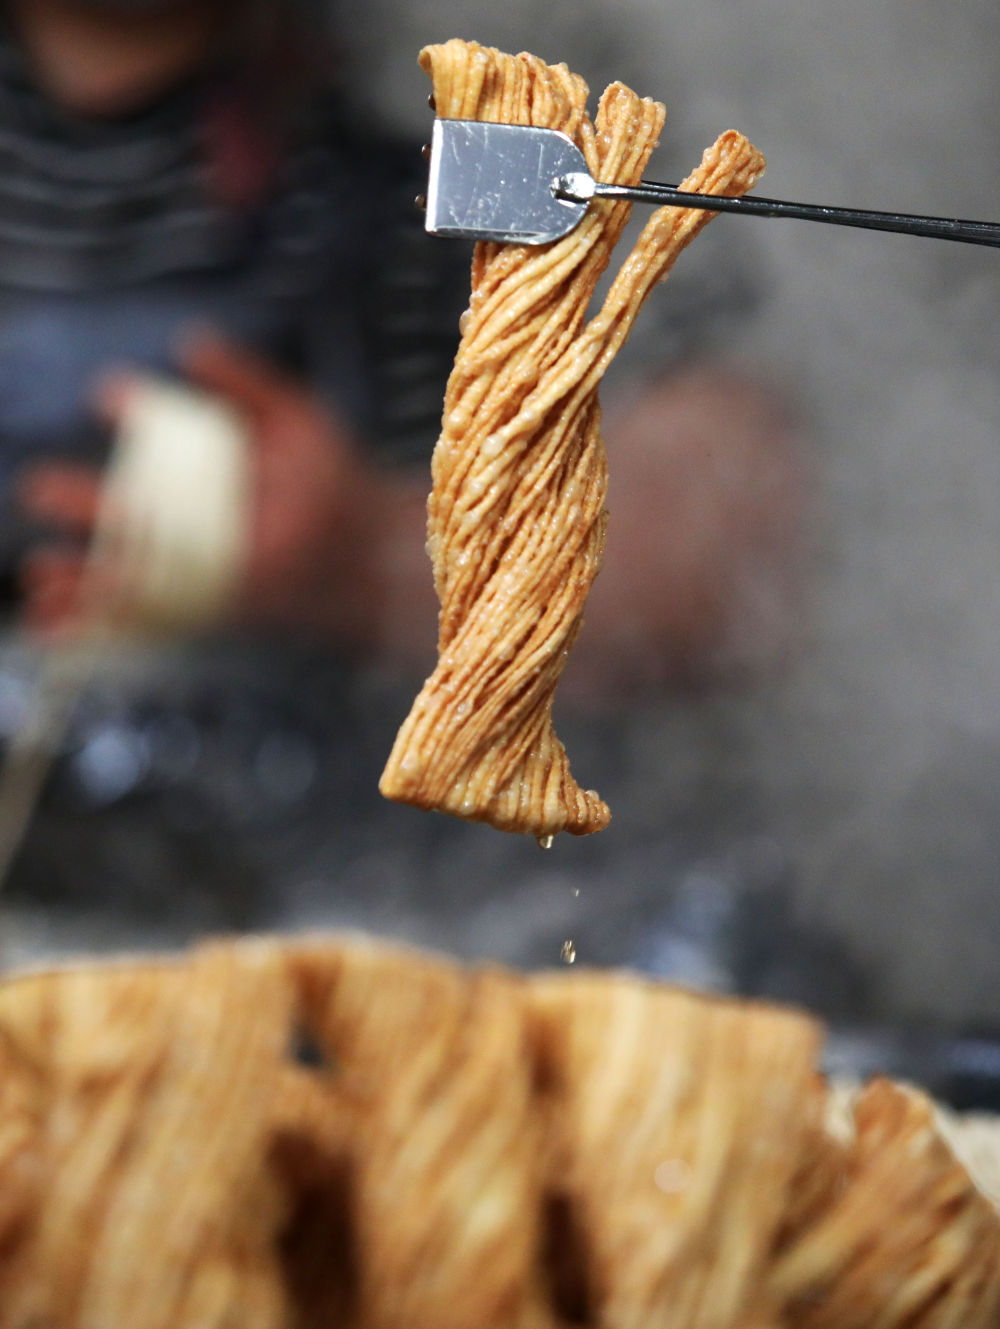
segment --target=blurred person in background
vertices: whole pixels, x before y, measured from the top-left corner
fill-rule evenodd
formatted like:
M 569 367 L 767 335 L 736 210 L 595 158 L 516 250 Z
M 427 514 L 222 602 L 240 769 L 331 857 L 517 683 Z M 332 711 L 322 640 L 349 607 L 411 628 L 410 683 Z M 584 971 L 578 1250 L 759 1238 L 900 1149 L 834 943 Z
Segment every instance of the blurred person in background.
M 467 286 L 465 248 L 425 238 L 411 207 L 421 176 L 416 153 L 356 124 L 333 90 L 333 45 L 320 39 L 320 16 L 299 0 L 7 0 L 0 58 L 0 127 L 6 140 L 0 212 L 0 296 L 4 344 L 0 365 L 0 479 L 30 517 L 85 539 L 96 509 L 103 426 L 121 406 L 129 368 L 177 374 L 232 401 L 251 426 L 255 474 L 251 548 L 240 606 L 242 622 L 258 627 L 288 626 L 424 666 L 432 656 L 435 604 L 423 545 L 426 466 Z M 614 436 L 612 505 L 637 534 L 619 559 L 613 550 L 593 598 L 577 671 L 588 690 L 685 679 L 760 663 L 787 636 L 788 559 L 797 503 L 785 423 L 766 393 L 715 368 L 676 372 L 650 388 L 607 431 Z M 79 609 L 80 550 L 62 544 L 9 554 L 7 572 L 21 578 L 27 621 L 38 630 L 71 632 Z
M 454 343 L 462 276 L 446 252 L 414 253 L 411 213 L 420 160 L 352 124 L 330 88 L 329 59 L 304 5 L 273 0 L 245 5 L 218 0 L 13 0 L 4 6 L 0 99 L 4 184 L 0 206 L 0 439 L 0 475 L 30 516 L 85 538 L 94 514 L 107 423 L 128 390 L 127 370 L 176 374 L 232 401 L 250 422 L 256 472 L 254 536 L 243 604 L 248 620 L 291 621 L 349 640 L 378 643 L 383 625 L 402 634 L 409 596 L 387 605 L 392 578 L 380 564 L 403 562 L 422 519 L 422 482 L 371 465 L 358 440 L 375 441 L 390 460 L 424 455 Z M 27 619 L 36 627 L 72 630 L 81 561 L 76 549 L 42 546 L 23 561 Z M 8 549 L 8 577 L 23 549 Z M 393 610 L 378 621 L 372 609 L 382 603 Z
M 428 465 L 468 287 L 468 246 L 426 237 L 412 201 L 426 180 L 418 148 L 357 120 L 336 90 L 336 53 L 323 12 L 300 0 L 7 0 L 0 5 L 0 496 L 0 570 L 8 604 L 41 641 L 70 641 L 81 626 L 81 572 L 113 426 L 138 376 L 152 372 L 190 383 L 230 402 L 248 423 L 253 473 L 250 548 L 234 621 L 236 653 L 251 650 L 251 667 L 188 653 L 153 706 L 109 685 L 71 735 L 64 764 L 85 792 L 67 810 L 50 791 L 11 883 L 13 898 L 148 917 L 161 944 L 212 927 L 286 923 L 295 911 L 278 883 L 308 869 L 321 878 L 381 840 L 388 815 L 405 883 L 380 862 L 377 890 L 422 892 L 415 837 L 445 834 L 441 819 L 412 818 L 379 802 L 375 780 L 416 673 L 432 664 L 437 606 L 424 544 Z M 754 676 L 782 655 L 796 628 L 794 558 L 802 488 L 792 429 L 771 392 L 713 364 L 679 358 L 640 378 L 608 413 L 612 522 L 609 549 L 563 689 L 623 707 L 642 690 Z M 357 658 L 388 662 L 405 677 L 398 697 L 356 716 Z M 293 813 L 327 837 L 306 851 L 284 835 Z M 70 946 L 114 944 L 105 925 L 87 933 L 73 915 Z M 315 669 L 296 652 L 303 642 L 335 663 Z M 30 929 L 52 936 L 51 909 Z

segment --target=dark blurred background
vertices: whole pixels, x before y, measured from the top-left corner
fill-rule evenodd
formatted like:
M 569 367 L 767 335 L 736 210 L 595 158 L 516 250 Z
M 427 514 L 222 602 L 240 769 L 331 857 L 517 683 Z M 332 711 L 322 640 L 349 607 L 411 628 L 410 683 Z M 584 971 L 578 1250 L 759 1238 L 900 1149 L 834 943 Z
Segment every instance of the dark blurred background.
M 627 579 L 638 541 L 660 559 L 670 604 L 649 640 L 615 634 L 611 609 L 595 608 L 555 717 L 578 778 L 600 790 L 614 812 L 607 832 L 540 852 L 535 843 L 381 802 L 375 785 L 421 672 L 419 653 L 359 649 L 339 632 L 255 630 L 132 658 L 101 678 L 79 701 L 2 897 L 3 954 L 8 966 L 71 953 L 171 946 L 216 931 L 358 927 L 473 956 L 532 966 L 560 964 L 569 940 L 578 964 L 627 965 L 696 985 L 805 1002 L 835 1023 L 834 1059 L 920 1077 L 957 1102 L 1000 1102 L 1000 1004 L 995 977 L 1000 936 L 1000 508 L 999 255 L 988 249 L 785 222 L 722 218 L 711 225 L 653 301 L 604 391 L 612 481 L 608 587 Z M 988 3 L 834 0 L 817 10 L 778 0 L 592 3 L 588 0 L 513 0 L 501 7 L 436 0 L 371 0 L 359 12 L 322 14 L 341 94 L 384 166 L 350 187 L 377 193 L 430 130 L 419 46 L 456 35 L 569 63 L 598 91 L 614 77 L 667 103 L 668 123 L 649 175 L 677 179 L 723 128 L 740 127 L 769 157 L 764 194 L 810 201 L 991 219 L 1000 216 L 993 152 L 1000 21 Z M 442 259 L 415 219 L 406 263 L 438 275 L 441 347 L 422 371 L 422 392 L 444 366 L 467 254 Z M 10 736 L 26 716 L 39 661 L 12 606 L 0 680 L 0 731 Z M 381 455 L 423 482 L 433 434 L 423 402 L 405 430 L 357 411 L 358 426 L 389 437 Z M 283 361 L 340 404 L 321 349 Z M 226 333 L 280 359 L 285 344 L 221 318 Z M 625 649 L 657 660 L 638 680 L 612 663 Z M 419 286 L 382 312 L 390 321 L 427 304 Z M 3 345 L 19 343 L 13 303 L 4 320 Z M 705 564 L 723 589 L 705 611 Z M 402 388 L 382 387 L 381 404 L 401 401 Z

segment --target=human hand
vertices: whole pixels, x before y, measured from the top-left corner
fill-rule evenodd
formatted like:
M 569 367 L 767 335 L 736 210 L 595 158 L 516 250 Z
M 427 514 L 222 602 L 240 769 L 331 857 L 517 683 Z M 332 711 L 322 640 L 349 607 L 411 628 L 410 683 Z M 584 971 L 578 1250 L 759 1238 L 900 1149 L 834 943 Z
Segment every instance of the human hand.
M 371 614 L 372 600 L 366 591 L 364 531 L 371 519 L 373 481 L 342 424 L 305 391 L 256 356 L 204 333 L 182 349 L 182 362 L 192 383 L 232 407 L 245 424 L 250 450 L 249 540 L 235 610 L 239 619 L 253 623 L 279 622 L 363 636 L 364 620 Z M 37 635 L 71 636 L 89 621 L 91 605 L 109 603 L 108 595 L 94 597 L 95 581 L 115 582 L 113 559 L 97 564 L 87 549 L 101 502 L 101 478 L 97 470 L 64 463 L 48 463 L 32 468 L 21 479 L 20 500 L 29 515 L 60 533 L 62 540 L 34 550 L 24 562 L 25 622 Z M 105 380 L 98 393 L 101 412 L 112 424 L 121 424 L 144 379 L 125 373 Z
M 101 475 L 97 467 L 65 462 L 43 462 L 26 469 L 19 477 L 16 496 L 20 507 L 33 522 L 52 529 L 55 540 L 31 548 L 22 560 L 18 573 L 23 595 L 21 621 L 32 635 L 45 640 L 75 637 L 88 621 L 90 598 L 85 591 L 86 548 L 92 534 L 100 503 Z
M 598 698 L 633 694 L 634 690 L 740 684 L 764 677 L 792 655 L 803 630 L 804 531 L 810 485 L 800 439 L 782 400 L 768 389 L 720 365 L 707 363 L 680 367 L 636 393 L 605 418 L 610 457 L 610 529 L 606 560 L 586 606 L 584 627 L 567 671 L 568 690 Z
M 239 618 L 251 623 L 319 627 L 352 636 L 364 633 L 363 617 L 371 612 L 365 536 L 373 520 L 375 482 L 344 422 L 310 393 L 259 356 L 211 334 L 199 334 L 181 349 L 181 364 L 194 385 L 226 401 L 241 416 L 247 428 L 251 452 L 250 540 L 238 606 Z

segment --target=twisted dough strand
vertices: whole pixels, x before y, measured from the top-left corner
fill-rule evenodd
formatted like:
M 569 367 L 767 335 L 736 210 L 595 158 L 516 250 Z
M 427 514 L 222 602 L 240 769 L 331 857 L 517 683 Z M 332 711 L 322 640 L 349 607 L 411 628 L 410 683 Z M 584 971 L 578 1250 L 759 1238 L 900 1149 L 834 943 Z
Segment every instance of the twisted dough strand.
M 446 395 L 442 430 L 432 462 L 433 489 L 428 504 L 428 543 L 440 605 L 438 663 L 401 728 L 379 785 L 387 797 L 544 838 L 563 830 L 580 835 L 604 828 L 611 814 L 599 795 L 576 784 L 550 718 L 554 690 L 581 624 L 584 599 L 601 565 L 605 543 L 607 470 L 596 389 L 650 290 L 713 213 L 665 208 L 653 215 L 595 317 L 586 323 L 588 305 L 631 211 L 628 202 L 595 202 L 573 233 L 544 248 L 480 243 L 474 256 L 470 305 Z M 562 130 L 576 140 L 596 178 L 619 183 L 638 183 L 663 125 L 664 108 L 617 83 L 606 89 L 592 124 L 586 113 L 587 85 L 563 66 L 549 66 L 529 54 L 512 56 L 457 40 L 422 52 L 440 116 L 520 123 Z M 743 137 L 731 132 L 720 138 L 682 187 L 695 192 L 743 193 L 759 178 L 764 161 Z
M 806 1015 L 762 1004 L 701 996 L 622 973 L 579 970 L 527 975 L 454 963 L 358 936 L 217 943 L 171 959 L 92 965 L 0 982 L 0 1329 L 580 1329 L 995 1329 L 1000 1313 L 1000 1215 L 939 1137 L 930 1100 L 882 1080 L 850 1100 L 830 1095 L 815 1070 L 822 1030 Z M 1000 1135 L 992 1122 L 992 1156 L 1000 1159 Z

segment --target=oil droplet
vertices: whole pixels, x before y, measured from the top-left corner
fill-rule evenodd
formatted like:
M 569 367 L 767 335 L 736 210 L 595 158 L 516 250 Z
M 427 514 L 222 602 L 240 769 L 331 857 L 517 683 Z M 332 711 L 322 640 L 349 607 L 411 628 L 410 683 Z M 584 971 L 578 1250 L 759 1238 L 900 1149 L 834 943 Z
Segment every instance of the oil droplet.
M 667 1194 L 676 1194 L 682 1192 L 689 1184 L 691 1179 L 689 1166 L 683 1159 L 672 1159 L 661 1163 L 654 1170 L 654 1183 L 662 1191 Z
M 573 894 L 576 899 L 580 896 L 580 887 L 573 887 Z
M 563 942 L 561 949 L 561 958 L 563 962 L 570 965 L 574 963 L 576 959 L 576 952 L 575 945 L 572 939 L 568 939 Z
M 542 850 L 550 850 L 554 841 L 554 834 L 548 834 L 546 835 L 536 837 L 537 843 Z

